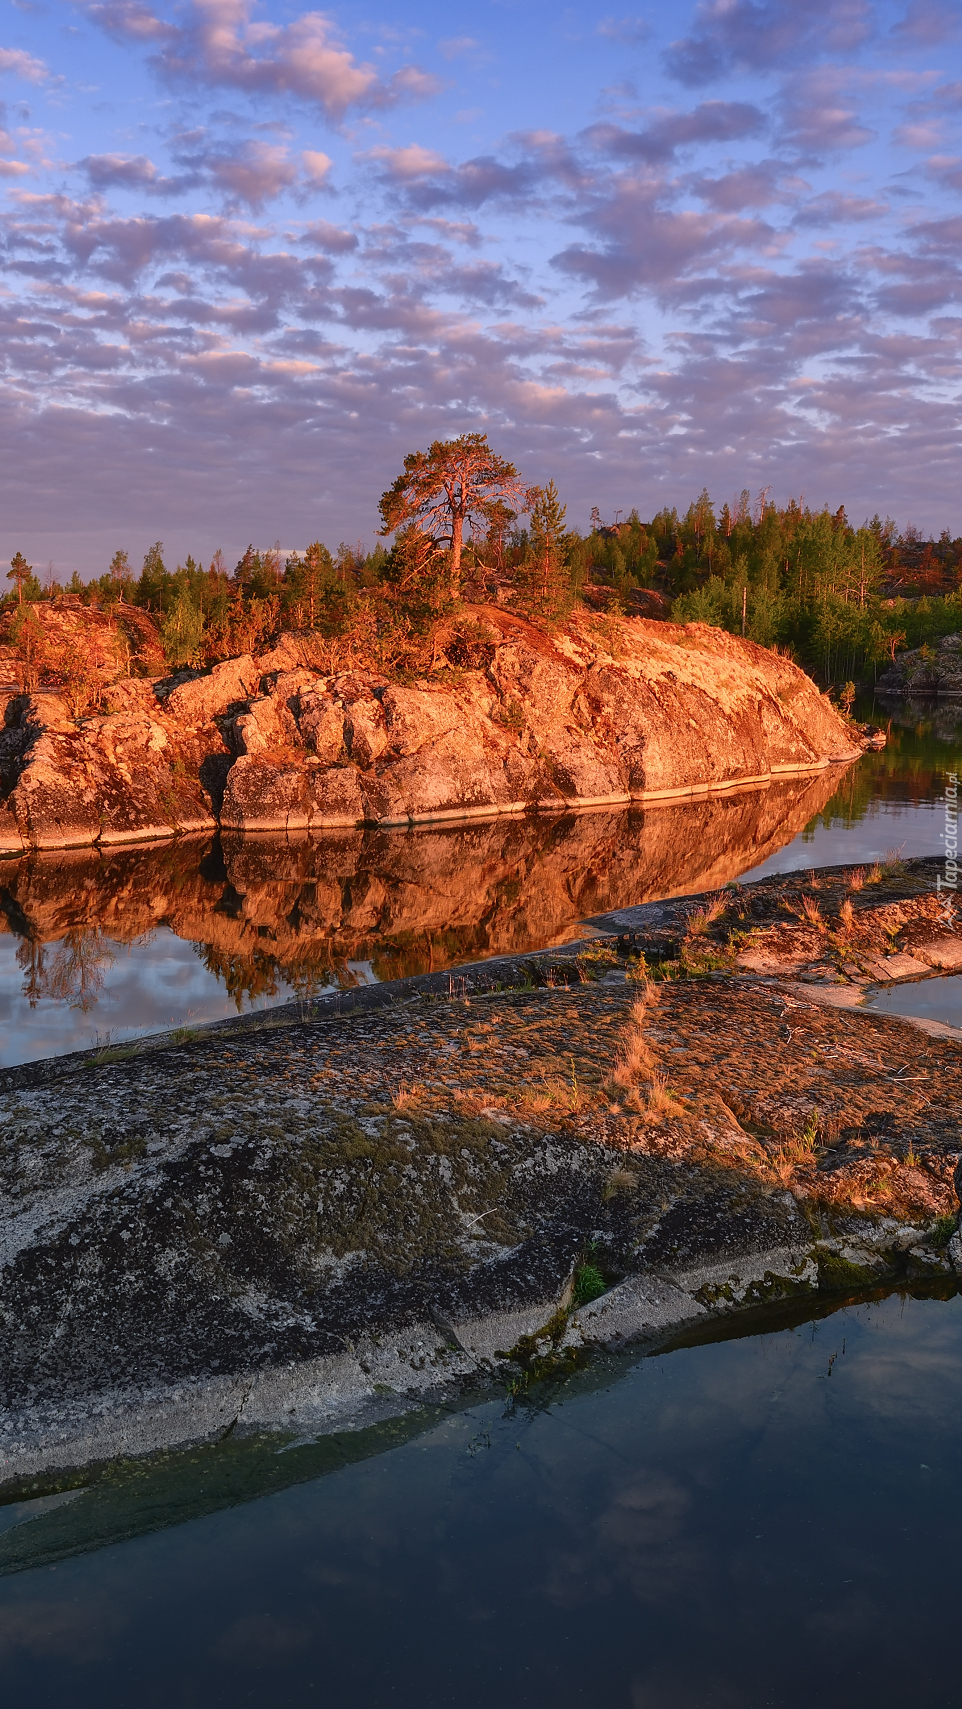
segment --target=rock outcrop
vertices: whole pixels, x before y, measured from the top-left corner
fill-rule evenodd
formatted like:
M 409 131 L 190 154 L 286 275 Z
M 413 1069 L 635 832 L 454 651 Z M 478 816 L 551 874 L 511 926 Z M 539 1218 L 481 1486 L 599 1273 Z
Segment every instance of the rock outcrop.
M 962 1034 L 927 1038 L 908 1021 L 816 1003 L 817 987 L 739 971 L 732 941 L 729 970 L 705 979 L 704 923 L 766 927 L 782 919 L 794 879 L 785 876 L 718 897 L 635 910 L 635 935 L 674 970 L 656 985 L 638 977 L 637 947 L 609 934 L 524 963 L 468 968 L 458 990 L 386 986 L 200 1032 L 3 1071 L 0 1077 L 0 1480 L 246 1429 L 300 1434 L 339 1428 L 499 1372 L 523 1383 L 599 1346 L 658 1339 L 685 1323 L 723 1324 L 739 1311 L 914 1283 L 955 1291 L 962 1265 L 958 1218 Z M 899 911 L 908 931 L 930 929 L 931 864 L 913 863 L 903 880 L 881 876 L 868 901 L 840 868 L 825 878 L 826 917 L 870 944 Z M 587 1255 L 605 1293 L 575 1310 Z
M 0 762 L 7 792 L 0 818 L 0 846 L 52 848 L 163 837 L 207 828 L 288 833 L 628 804 L 717 791 L 853 759 L 860 742 L 808 677 L 791 662 L 715 629 L 583 613 L 551 635 L 496 608 L 479 608 L 475 669 L 448 668 L 411 684 L 359 669 L 325 676 L 312 660 L 312 637 L 283 636 L 269 654 L 230 660 L 208 674 L 116 684 L 109 713 L 73 721 L 55 695 L 11 696 L 0 741 Z
M 909 698 L 929 695 L 962 696 L 962 634 L 956 633 L 942 638 L 936 648 L 929 645 L 902 653 L 877 681 L 876 692 L 882 695 L 892 695 Z

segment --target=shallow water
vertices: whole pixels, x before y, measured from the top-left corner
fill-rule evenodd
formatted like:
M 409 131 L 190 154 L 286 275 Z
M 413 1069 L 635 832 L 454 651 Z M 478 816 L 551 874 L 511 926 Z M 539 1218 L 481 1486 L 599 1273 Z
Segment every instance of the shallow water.
M 880 989 L 867 997 L 864 1006 L 872 1011 L 888 1015 L 921 1017 L 962 1029 L 962 975 L 950 975 Z
M 361 1704 L 367 1709 L 486 1709 L 502 1699 L 525 1706 L 611 1705 L 613 1709 L 822 1709 L 958 1702 L 958 1542 L 962 1497 L 956 1426 L 962 1407 L 962 1301 L 894 1297 L 776 1332 L 601 1365 L 517 1406 L 490 1397 L 465 1409 L 280 1453 L 270 1444 L 230 1444 L 117 1472 L 113 1480 L 0 1534 L 0 1653 L 9 1701 L 94 1706 Z
M 962 770 L 962 727 L 954 710 L 896 708 L 887 749 L 847 768 L 735 794 L 633 812 L 590 812 L 388 832 L 349 832 L 291 842 L 238 836 L 100 851 L 86 849 L 0 862 L 0 1063 L 9 1064 L 264 1007 L 303 993 L 446 968 L 486 956 L 523 953 L 578 935 L 582 919 L 617 907 L 715 888 L 731 879 L 847 862 L 867 864 L 898 848 L 906 855 L 939 853 L 944 829 L 943 793 L 947 771 Z M 885 721 L 884 709 L 865 706 L 861 715 Z

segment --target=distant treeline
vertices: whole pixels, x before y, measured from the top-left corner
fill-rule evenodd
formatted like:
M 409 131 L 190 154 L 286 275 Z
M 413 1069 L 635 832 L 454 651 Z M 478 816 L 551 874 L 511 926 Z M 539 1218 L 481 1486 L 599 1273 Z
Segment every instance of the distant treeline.
M 85 586 L 75 574 L 65 590 L 54 581 L 44 588 L 19 552 L 8 575 L 13 585 L 3 604 L 36 602 L 68 592 L 108 610 L 122 602 L 154 613 L 169 665 L 200 663 L 260 649 L 282 629 L 313 630 L 329 648 L 332 666 L 375 661 L 399 668 L 474 661 L 480 643 L 470 604 L 495 599 L 545 625 L 562 620 L 593 589 L 603 588 L 608 609 L 630 611 L 636 589 L 655 589 L 667 598 L 676 621 L 710 623 L 787 652 L 825 683 L 875 675 L 901 648 L 922 646 L 962 627 L 962 539 L 924 540 L 916 529 L 876 517 L 856 528 L 843 509 L 814 511 L 795 500 L 780 509 L 763 492 L 753 503 L 748 492 L 717 512 L 706 491 L 683 514 L 665 508 L 646 523 L 636 510 L 607 524 L 595 510 L 588 532 L 568 529 L 554 485 L 526 489 L 516 511 L 498 497 L 480 503 L 454 555 L 449 535 L 425 531 L 413 507 L 390 548 L 340 545 L 334 553 L 319 541 L 282 559 L 278 551 L 249 549 L 232 569 L 218 550 L 206 566 L 192 557 L 170 570 L 159 541 L 147 551 L 138 575 L 120 549 L 103 575 Z

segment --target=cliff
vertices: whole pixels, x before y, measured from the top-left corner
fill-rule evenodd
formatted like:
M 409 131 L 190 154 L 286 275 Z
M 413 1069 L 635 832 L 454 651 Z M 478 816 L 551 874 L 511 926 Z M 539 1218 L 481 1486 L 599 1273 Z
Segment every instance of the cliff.
M 268 653 L 229 660 L 205 675 L 186 673 L 165 680 L 125 679 L 109 687 L 107 712 L 74 720 L 56 692 L 10 696 L 0 743 L 0 851 L 121 843 L 212 830 L 290 832 L 393 825 L 682 798 L 817 770 L 860 751 L 853 733 L 807 676 L 788 660 L 718 630 L 583 612 L 550 634 L 495 607 L 477 607 L 470 641 L 428 678 L 400 682 L 363 668 L 324 673 L 315 636 L 284 635 Z

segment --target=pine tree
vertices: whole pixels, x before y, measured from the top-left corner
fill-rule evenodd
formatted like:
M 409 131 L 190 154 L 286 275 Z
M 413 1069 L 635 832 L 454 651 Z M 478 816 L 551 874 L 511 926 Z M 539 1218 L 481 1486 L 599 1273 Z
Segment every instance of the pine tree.
M 7 573 L 7 579 L 16 583 L 18 598 L 18 604 L 22 604 L 24 584 L 33 576 L 32 566 L 27 563 L 22 553 L 18 550 L 11 562 L 11 567 Z
M 380 499 L 381 535 L 393 534 L 413 522 L 448 548 L 452 592 L 458 591 L 466 527 L 483 518 L 487 507 L 498 498 L 507 501 L 520 496 L 524 490 L 514 465 L 494 454 L 484 434 L 464 434 L 454 441 L 435 441 L 426 452 L 411 453 L 404 459 L 404 471 Z
M 527 495 L 531 518 L 528 534 L 528 548 L 518 571 L 517 578 L 525 605 L 530 612 L 549 621 L 556 621 L 570 611 L 575 598 L 569 559 L 569 538 L 565 527 L 566 507 L 561 504 L 555 483 L 552 479 L 545 488 L 532 488 Z

